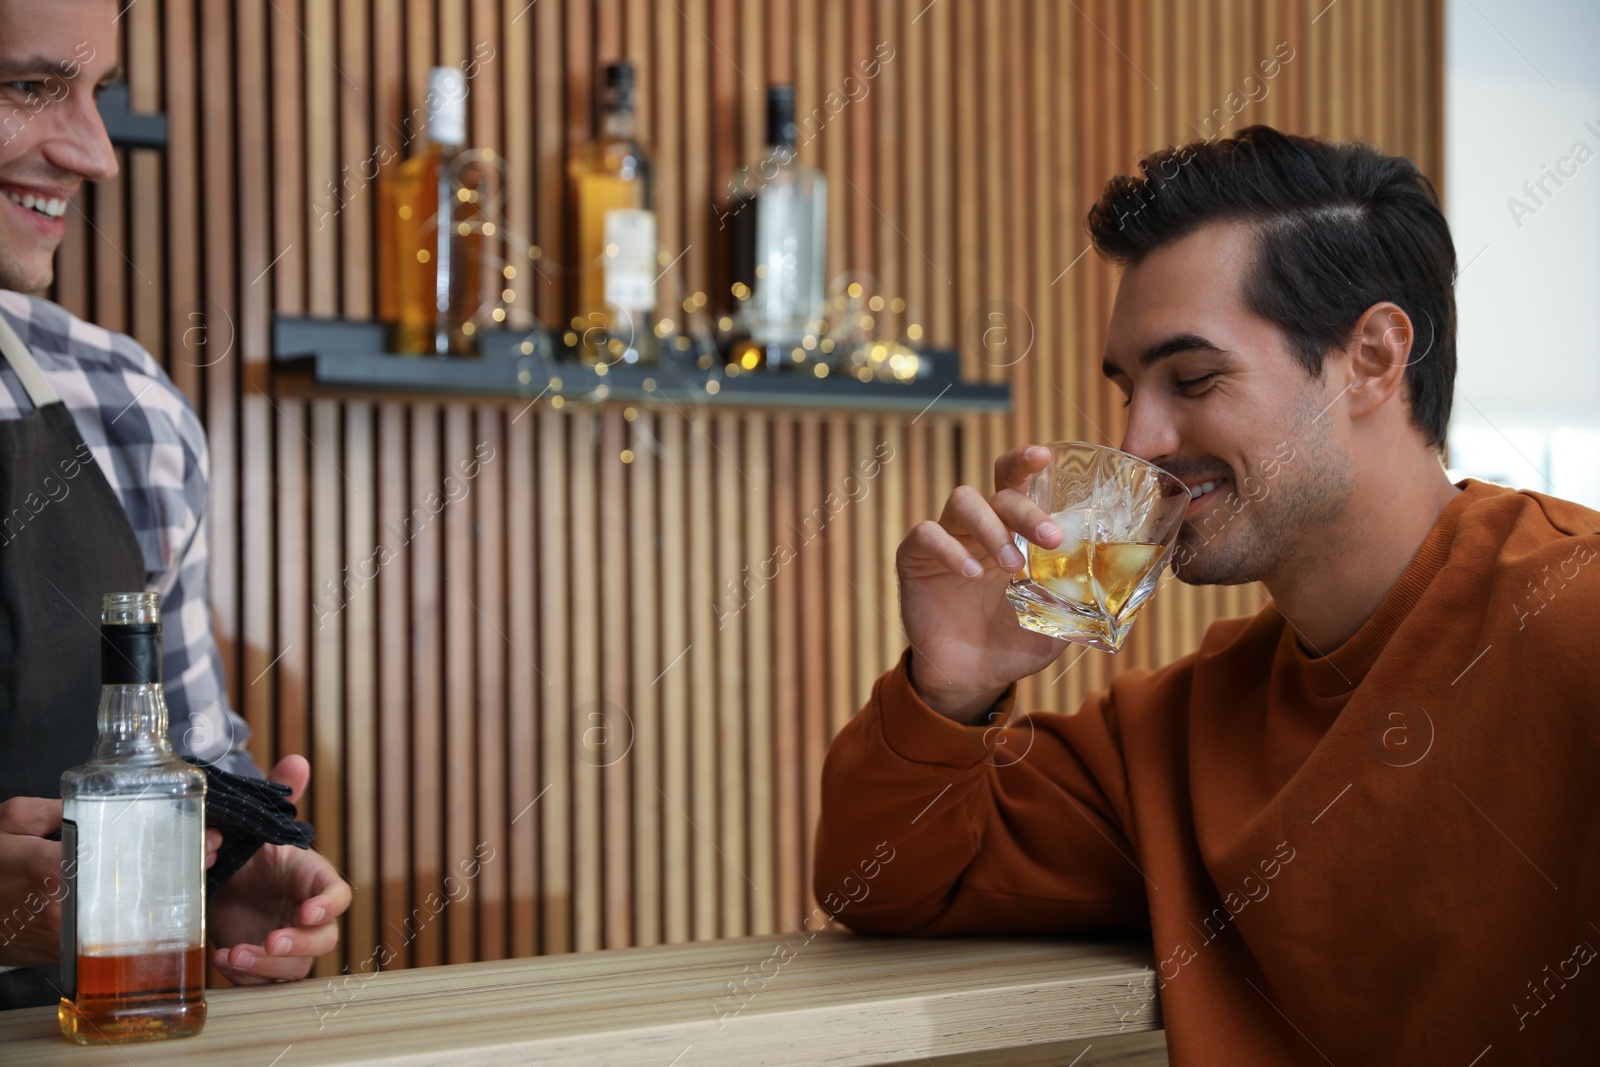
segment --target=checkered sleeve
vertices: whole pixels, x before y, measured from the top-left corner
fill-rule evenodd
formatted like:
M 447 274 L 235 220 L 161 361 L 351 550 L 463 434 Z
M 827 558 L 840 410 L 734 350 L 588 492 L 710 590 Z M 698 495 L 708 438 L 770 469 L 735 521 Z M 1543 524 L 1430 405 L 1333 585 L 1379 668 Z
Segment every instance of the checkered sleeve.
M 229 703 L 220 654 L 215 640 L 207 596 L 209 557 L 206 517 L 208 459 L 203 435 L 193 411 L 184 406 L 191 426 L 186 434 L 198 447 L 185 449 L 184 499 L 187 534 L 155 586 L 162 602 L 165 692 L 174 749 L 180 755 L 192 755 L 230 772 L 255 777 L 262 777 L 246 747 L 251 732 Z

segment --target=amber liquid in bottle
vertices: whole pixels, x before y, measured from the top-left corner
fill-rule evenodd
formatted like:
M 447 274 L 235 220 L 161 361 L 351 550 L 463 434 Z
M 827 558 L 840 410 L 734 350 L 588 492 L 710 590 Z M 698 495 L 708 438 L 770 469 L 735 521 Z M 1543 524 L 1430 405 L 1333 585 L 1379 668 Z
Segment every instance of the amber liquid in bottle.
M 624 61 L 607 67 L 607 83 L 601 137 L 577 149 L 570 166 L 577 204 L 576 263 L 577 287 L 572 325 L 578 339 L 578 355 L 589 362 L 649 364 L 658 360 L 659 345 L 655 332 L 655 286 L 659 273 L 650 163 L 646 150 L 635 138 L 632 66 Z
M 97 956 L 77 954 L 78 996 L 65 1010 L 70 1017 L 74 1037 L 83 1040 L 136 1040 L 146 1037 L 168 1037 L 200 1031 L 205 1018 L 205 948 L 199 945 L 174 948 L 153 947 L 150 951 Z
M 197 1034 L 205 1023 L 204 773 L 173 755 L 161 682 L 160 608 L 156 593 L 107 594 L 102 615 L 102 687 L 94 758 L 62 774 L 62 870 L 67 887 L 62 902 L 62 997 L 57 1008 L 62 1034 L 83 1044 L 152 1040 Z
M 456 68 L 438 68 L 430 80 L 428 140 L 417 154 L 398 165 L 380 189 L 380 250 L 386 261 L 380 269 L 380 314 L 391 323 L 390 348 L 399 354 L 470 355 L 477 354 L 477 316 L 482 306 L 483 262 L 482 210 L 478 195 L 480 174 L 471 163 L 463 166 L 460 160 L 464 129 L 464 84 Z

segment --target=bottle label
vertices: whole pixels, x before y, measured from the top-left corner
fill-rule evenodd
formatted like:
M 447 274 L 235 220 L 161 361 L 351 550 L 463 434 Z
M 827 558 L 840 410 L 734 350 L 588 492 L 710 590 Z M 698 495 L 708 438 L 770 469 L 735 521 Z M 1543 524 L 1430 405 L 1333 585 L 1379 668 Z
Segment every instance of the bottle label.
M 606 212 L 604 224 L 604 242 L 605 301 L 618 308 L 631 311 L 651 311 L 655 308 L 656 252 L 656 221 L 653 211 L 639 209 L 616 209 Z M 650 329 L 651 323 L 637 323 L 636 328 Z
M 118 955 L 190 947 L 203 944 L 204 888 L 203 803 L 199 796 L 181 798 L 142 795 L 133 797 L 77 797 L 72 801 L 77 855 L 73 893 L 76 903 L 74 951 L 86 955 Z
M 61 901 L 61 954 L 60 967 L 63 983 L 61 993 L 68 1000 L 77 1000 L 77 916 L 78 829 L 75 820 L 62 819 L 62 853 L 63 893 Z

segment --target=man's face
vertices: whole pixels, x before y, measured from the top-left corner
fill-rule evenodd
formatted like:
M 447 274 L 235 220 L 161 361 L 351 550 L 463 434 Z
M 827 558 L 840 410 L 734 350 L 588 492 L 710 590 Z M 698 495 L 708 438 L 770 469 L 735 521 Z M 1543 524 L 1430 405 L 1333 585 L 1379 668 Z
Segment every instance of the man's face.
M 1305 561 L 1330 548 L 1323 531 L 1342 514 L 1354 484 L 1352 462 L 1329 406 L 1338 394 L 1330 376 L 1311 378 L 1296 359 L 1282 331 L 1245 307 L 1240 283 L 1254 256 L 1255 233 L 1243 224 L 1217 222 L 1153 251 L 1123 275 L 1109 327 L 1104 372 L 1131 399 L 1122 449 L 1171 471 L 1191 487 L 1210 487 L 1190 503 L 1173 557 L 1175 575 L 1189 584 L 1238 584 L 1271 579 L 1297 559 Z M 1325 367 L 1334 367 L 1337 355 L 1331 352 Z
M 94 101 L 95 90 L 113 78 L 116 65 L 116 20 L 118 9 L 115 0 L 0 0 L 0 288 L 23 291 L 43 290 L 52 281 L 54 253 L 66 231 L 70 202 L 85 181 L 103 180 L 116 174 L 117 163 Z

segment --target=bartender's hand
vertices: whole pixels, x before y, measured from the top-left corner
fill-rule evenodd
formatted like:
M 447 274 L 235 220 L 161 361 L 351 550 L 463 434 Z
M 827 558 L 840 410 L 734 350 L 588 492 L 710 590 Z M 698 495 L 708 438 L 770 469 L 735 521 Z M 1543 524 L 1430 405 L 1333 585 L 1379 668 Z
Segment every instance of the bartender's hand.
M 62 871 L 62 842 L 46 839 L 62 829 L 63 805 L 60 799 L 17 797 L 0 803 L 0 916 L 9 917 L 0 928 L 0 966 L 56 965 L 60 962 L 61 936 L 60 905 L 65 893 Z M 221 834 L 208 828 L 205 836 L 207 853 L 204 865 L 209 868 L 215 861 Z
M 903 622 L 912 648 L 910 673 L 913 686 L 931 708 L 963 723 L 976 723 L 1013 682 L 1042 670 L 1065 650 L 1066 642 L 1022 628 L 1004 593 L 1007 585 L 1025 563 L 1012 538 L 1015 532 L 1047 549 L 1059 546 L 1064 534 L 1026 494 L 1030 477 L 1045 467 L 1050 455 L 1043 447 L 1027 446 L 1002 455 L 995 463 L 995 494 L 986 499 L 978 489 L 961 485 L 950 495 L 939 520 L 918 523 L 899 546 L 896 556 Z
M 237 985 L 302 979 L 309 974 L 314 958 L 334 950 L 338 942 L 337 918 L 350 906 L 351 889 L 325 857 L 314 850 L 267 843 L 208 901 L 208 928 L 217 949 L 213 958 L 219 971 Z M 302 755 L 291 755 L 278 762 L 267 779 L 291 786 L 290 802 L 298 802 L 310 778 L 310 767 Z
M 45 839 L 61 828 L 62 801 L 19 796 L 0 804 L 0 915 L 8 917 L 0 937 L 0 966 L 55 965 L 60 959 L 60 903 L 63 893 L 60 842 Z

